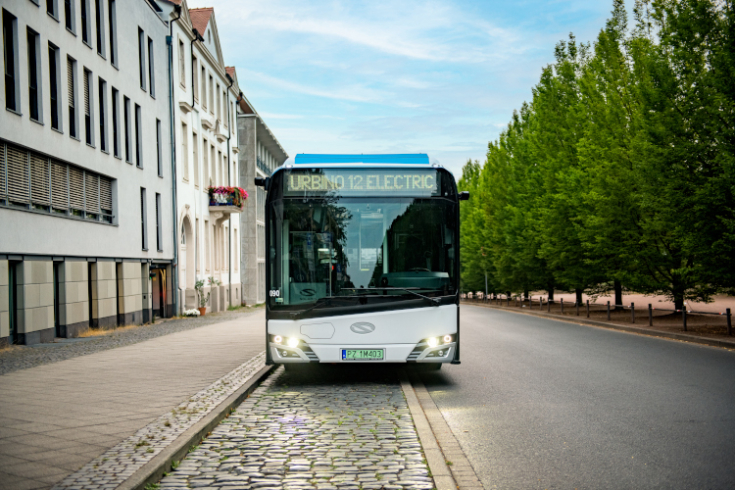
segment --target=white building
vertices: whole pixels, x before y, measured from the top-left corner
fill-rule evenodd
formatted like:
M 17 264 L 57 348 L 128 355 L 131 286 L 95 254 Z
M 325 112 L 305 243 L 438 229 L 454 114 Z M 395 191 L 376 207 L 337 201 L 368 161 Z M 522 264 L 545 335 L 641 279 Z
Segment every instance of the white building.
M 171 301 L 171 267 L 174 257 L 174 215 L 172 204 L 172 178 L 166 35 L 170 32 L 155 3 L 144 0 L 13 0 L 2 0 L 3 44 L 3 103 L 6 109 L 0 113 L 0 342 L 32 343 L 51 340 L 55 336 L 75 336 L 87 328 L 145 322 L 153 313 L 169 315 L 165 304 Z M 211 136 L 207 140 L 216 144 L 215 152 L 226 151 L 217 121 L 224 115 L 221 109 L 209 119 Z M 217 66 L 209 67 L 218 58 L 201 56 L 222 86 L 225 72 Z M 192 121 L 193 115 L 178 113 L 176 130 L 181 132 L 181 121 Z M 192 224 L 200 201 L 192 197 L 189 202 Z M 185 101 L 189 83 L 177 92 L 177 102 Z M 200 219 L 215 222 L 204 206 Z M 183 189 L 196 185 L 190 180 L 178 185 Z M 218 168 L 214 182 L 222 182 Z M 186 36 L 177 33 L 177 38 L 187 43 Z
M 269 177 L 274 169 L 282 165 L 289 157 L 261 117 L 246 98 L 241 96 L 239 101 L 237 121 L 240 145 L 239 160 L 240 181 L 251 197 L 247 202 L 242 216 L 240 261 L 242 288 L 242 301 L 247 304 L 263 303 L 265 299 L 265 203 L 266 191 L 261 186 L 255 186 L 254 181 L 255 177 Z
M 204 293 L 212 292 L 207 311 L 220 311 L 233 304 L 240 304 L 241 287 L 238 254 L 239 247 L 240 207 L 224 205 L 211 206 L 208 188 L 215 186 L 239 186 L 236 155 L 238 151 L 235 104 L 240 91 L 234 70 L 225 67 L 213 8 L 189 9 L 185 0 L 162 1 L 180 6 L 179 12 L 171 13 L 174 20 L 172 42 L 174 51 L 173 72 L 173 95 L 175 110 L 177 231 L 178 235 L 178 268 L 180 303 L 186 309 L 199 307 L 194 287 L 197 280 L 205 281 Z

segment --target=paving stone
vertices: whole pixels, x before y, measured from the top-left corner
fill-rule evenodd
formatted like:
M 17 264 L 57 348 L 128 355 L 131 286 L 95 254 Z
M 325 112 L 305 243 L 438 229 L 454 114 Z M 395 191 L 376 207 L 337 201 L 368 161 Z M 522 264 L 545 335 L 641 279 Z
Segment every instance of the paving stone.
M 197 451 L 189 454 L 179 468 L 161 481 L 161 488 L 169 488 L 169 482 L 187 482 L 193 488 L 205 484 L 204 476 L 216 477 L 208 481 L 224 490 L 280 490 L 428 490 L 434 487 L 398 380 L 393 378 L 380 382 L 329 383 L 313 380 L 292 386 L 287 384 L 288 377 L 281 368 L 273 374 L 213 432 Z M 194 459 L 197 465 L 189 466 Z

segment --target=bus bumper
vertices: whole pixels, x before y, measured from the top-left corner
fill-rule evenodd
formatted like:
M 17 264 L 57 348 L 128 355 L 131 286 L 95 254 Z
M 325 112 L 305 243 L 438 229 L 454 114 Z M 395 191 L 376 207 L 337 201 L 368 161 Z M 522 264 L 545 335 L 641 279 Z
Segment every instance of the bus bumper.
M 323 344 L 308 344 L 302 341 L 298 347 L 291 347 L 273 343 L 269 343 L 270 355 L 274 364 L 307 363 L 449 363 L 453 361 L 456 349 L 455 343 L 441 345 L 434 347 L 429 347 L 424 344 L 420 345 L 412 344 L 394 344 L 384 347 L 372 345 L 345 345 Z M 342 349 L 375 349 L 378 348 L 384 349 L 385 353 L 384 359 L 379 361 L 346 361 L 341 358 Z

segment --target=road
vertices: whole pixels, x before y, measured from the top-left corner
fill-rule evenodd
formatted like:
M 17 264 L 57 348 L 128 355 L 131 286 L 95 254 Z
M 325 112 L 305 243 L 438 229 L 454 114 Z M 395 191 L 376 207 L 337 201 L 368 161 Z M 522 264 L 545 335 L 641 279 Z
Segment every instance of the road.
M 486 489 L 693 489 L 735 488 L 735 352 L 573 324 L 475 306 L 461 306 L 462 365 L 445 367 L 439 373 L 423 373 L 425 384 L 460 443 Z

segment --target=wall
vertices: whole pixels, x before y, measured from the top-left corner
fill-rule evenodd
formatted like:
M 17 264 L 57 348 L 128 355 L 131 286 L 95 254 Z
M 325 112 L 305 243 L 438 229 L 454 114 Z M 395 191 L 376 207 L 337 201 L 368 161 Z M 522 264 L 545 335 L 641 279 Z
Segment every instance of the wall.
M 59 317 L 58 322 L 60 327 L 58 336 L 69 338 L 77 337 L 89 329 L 89 312 L 88 263 L 84 261 L 68 261 L 58 264 L 59 276 Z
M 31 344 L 53 341 L 55 336 L 54 317 L 54 299 L 53 264 L 51 260 L 26 260 L 16 265 L 17 279 L 17 310 L 18 344 Z

